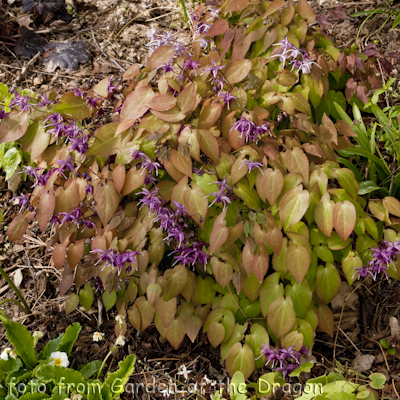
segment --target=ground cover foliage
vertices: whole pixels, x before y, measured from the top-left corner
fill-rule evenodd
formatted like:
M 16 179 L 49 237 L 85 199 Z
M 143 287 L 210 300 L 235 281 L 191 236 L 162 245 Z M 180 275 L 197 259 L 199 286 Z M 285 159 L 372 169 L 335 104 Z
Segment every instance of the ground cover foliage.
M 55 339 L 47 342 L 40 352 L 34 350 L 43 336 L 42 331 L 36 331 L 30 334 L 27 328 L 20 323 L 10 321 L 1 309 L 0 318 L 5 327 L 7 338 L 13 347 L 4 349 L 0 355 L 0 398 L 9 400 L 20 399 L 29 400 L 42 399 L 63 400 L 67 398 L 78 399 L 120 399 L 120 395 L 133 372 L 136 359 L 136 355 L 129 355 L 119 363 L 119 367 L 114 373 L 105 373 L 105 360 L 97 360 L 76 367 L 72 366 L 69 359 L 72 355 L 74 345 L 82 328 L 76 321 Z M 110 349 L 109 355 L 119 347 L 124 345 L 126 341 L 117 339 L 116 343 Z
M 136 330 L 144 330 L 153 322 L 160 334 L 177 350 L 186 334 L 193 343 L 201 329 L 214 347 L 218 347 L 230 375 L 240 371 L 246 379 L 265 362 L 277 361 L 284 376 L 299 367 L 301 354 L 310 355 L 316 328 L 333 335 L 333 315 L 329 305 L 339 289 L 343 276 L 350 285 L 360 276 L 383 274 L 399 280 L 396 259 L 400 202 L 393 196 L 398 189 L 394 184 L 369 190 L 352 168 L 340 161 L 338 153 L 349 148 L 356 133 L 345 111 L 367 107 L 369 90 L 379 88 L 375 64 L 377 53 L 360 54 L 353 47 L 342 54 L 314 23 L 315 15 L 305 0 L 294 6 L 278 0 L 254 4 L 244 0 L 226 1 L 220 10 L 201 5 L 194 18 L 196 34 L 192 49 L 185 48 L 169 34 L 151 33 L 152 54 L 145 68 L 134 65 L 124 73 L 125 89 L 119 94 L 108 77 L 86 92 L 79 87 L 56 100 L 56 92 L 39 98 L 15 92 L 1 114 L 0 143 L 20 141 L 22 153 L 30 153 L 30 165 L 23 168 L 34 187 L 30 195 L 17 196 L 22 210 L 6 230 L 10 241 L 19 239 L 35 218 L 43 231 L 51 224 L 53 236 L 49 244 L 55 267 L 63 270 L 60 294 L 73 290 L 66 303 L 66 312 L 72 312 L 80 303 L 88 310 L 94 301 L 94 291 L 100 291 L 106 309 L 116 308 Z M 391 256 L 377 263 L 377 246 L 385 240 L 380 250 Z M 125 334 L 126 322 L 116 325 L 116 334 Z M 279 360 L 274 346 L 282 347 Z M 371 193 L 368 200 L 360 195 Z

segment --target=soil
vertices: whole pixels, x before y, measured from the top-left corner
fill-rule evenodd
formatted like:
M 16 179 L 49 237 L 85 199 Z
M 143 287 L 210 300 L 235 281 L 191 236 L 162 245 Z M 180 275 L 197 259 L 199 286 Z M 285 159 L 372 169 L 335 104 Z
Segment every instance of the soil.
M 147 36 L 149 29 L 172 30 L 175 37 L 188 44 L 193 36 L 185 25 L 179 11 L 179 4 L 172 0 L 76 0 L 67 0 L 67 4 L 73 5 L 75 14 L 71 22 L 46 20 L 31 12 L 23 14 L 20 0 L 0 0 L 0 15 L 4 16 L 0 23 L 0 81 L 11 87 L 29 88 L 41 94 L 51 89 L 61 94 L 73 87 L 88 87 L 111 74 L 121 83 L 123 71 L 134 63 L 145 64 L 148 55 Z M 4 307 L 9 317 L 22 322 L 32 331 L 41 330 L 45 335 L 38 345 L 54 338 L 73 322 L 81 322 L 83 329 L 75 348 L 73 362 L 78 365 L 96 359 L 104 359 L 110 346 L 115 340 L 113 312 L 107 313 L 95 306 L 88 313 L 82 308 L 66 316 L 64 309 L 65 297 L 58 296 L 61 273 L 51 265 L 51 255 L 46 252 L 50 231 L 42 233 L 34 221 L 25 236 L 15 243 L 5 241 L 6 228 L 20 208 L 11 204 L 12 193 L 7 188 L 4 176 L 0 176 L 0 205 L 3 212 L 3 220 L 0 225 L 0 260 L 4 269 L 13 279 L 22 271 L 21 291 L 36 314 L 35 318 L 25 316 L 14 303 L 6 303 Z M 344 284 L 334 304 L 335 332 L 333 338 L 321 332 L 317 332 L 313 353 L 318 363 L 311 372 L 314 377 L 334 368 L 352 377 L 350 369 L 361 355 L 374 355 L 376 360 L 365 373 L 382 372 L 388 379 L 382 394 L 396 399 L 400 390 L 400 337 L 392 335 L 389 326 L 390 318 L 400 318 L 400 284 L 394 280 L 376 282 L 366 279 L 353 290 Z M 168 383 L 170 378 L 175 376 L 179 365 L 184 364 L 193 372 L 191 382 L 200 382 L 205 373 L 210 379 L 225 380 L 227 375 L 217 350 L 210 346 L 205 335 L 201 335 L 193 345 L 187 338 L 178 351 L 162 341 L 153 325 L 144 332 L 137 332 L 130 328 L 127 333 L 128 343 L 108 360 L 108 369 L 112 371 L 125 354 L 135 353 L 138 359 L 135 373 L 130 380 L 134 383 L 149 382 Z M 75 71 L 59 70 L 48 72 L 40 62 L 40 57 L 28 66 L 28 60 L 16 55 L 15 51 L 20 25 L 34 30 L 49 42 L 82 41 L 87 44 L 89 59 Z M 384 26 L 387 14 L 377 14 L 361 25 L 366 17 L 339 19 L 325 29 L 341 48 L 349 47 L 358 36 L 358 45 L 362 48 L 375 41 L 387 57 L 400 50 L 400 28 L 390 29 L 395 16 Z M 345 11 L 348 16 L 360 11 L 374 9 L 384 4 L 384 0 L 347 2 Z M 310 2 L 319 16 L 337 9 L 340 3 L 328 0 L 317 0 Z M 4 280 L 0 280 L 0 300 L 16 297 Z M 390 345 L 396 348 L 396 355 L 390 356 L 380 345 L 381 338 L 387 340 Z M 124 394 L 125 398 L 161 398 L 161 394 Z M 92 341 L 94 331 L 104 332 L 107 339 L 99 344 Z M 2 325 L 0 325 L 0 348 L 7 344 Z M 252 381 L 269 370 L 262 368 L 251 377 Z M 399 66 L 395 64 L 391 75 L 396 78 Z M 25 191 L 23 182 L 17 191 Z M 193 9 L 191 2 L 186 2 L 189 10 Z M 214 392 L 208 384 L 208 395 Z

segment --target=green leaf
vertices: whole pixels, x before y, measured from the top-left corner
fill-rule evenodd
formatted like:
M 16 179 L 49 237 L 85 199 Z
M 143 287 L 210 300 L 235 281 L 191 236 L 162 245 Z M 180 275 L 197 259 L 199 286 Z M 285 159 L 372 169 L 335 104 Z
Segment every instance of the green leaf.
M 58 366 L 50 365 L 45 365 L 38 368 L 36 372 L 36 377 L 42 381 L 46 383 L 51 382 L 59 386 L 61 391 L 63 382 L 65 385 L 70 384 L 72 388 L 73 383 L 76 387 L 78 384 L 84 384 L 85 380 L 83 376 L 80 372 L 67 368 Z
M 326 263 L 325 267 L 321 265 L 318 267 L 316 279 L 316 292 L 319 298 L 324 301 L 325 304 L 329 304 L 336 295 L 340 289 L 341 281 L 340 275 L 338 269 L 334 265 L 330 263 Z
M 30 368 L 34 368 L 37 362 L 37 360 L 34 348 L 34 340 L 29 332 L 26 327 L 21 324 L 17 322 L 12 322 L 8 325 L 5 325 L 7 337 L 10 343 L 14 346 L 17 353 L 21 358 L 26 365 Z
M 230 388 L 229 392 L 230 394 L 230 398 L 233 400 L 246 400 L 247 398 L 246 394 L 247 390 L 244 376 L 242 372 L 238 371 L 236 372 L 235 372 L 230 383 Z
M 374 182 L 369 180 L 369 181 L 360 182 L 358 190 L 358 195 L 362 196 L 363 195 L 370 193 L 376 190 L 383 189 Z
M 124 361 L 119 362 L 119 368 L 115 373 L 108 374 L 107 378 L 104 383 L 110 387 L 113 394 L 113 398 L 117 398 L 124 390 L 125 385 L 128 381 L 134 370 L 134 366 L 136 361 L 136 356 L 132 354 L 126 357 Z
M 400 13 L 399 13 L 396 18 L 394 22 L 393 21 L 392 29 L 393 29 L 399 25 L 400 23 Z
M 246 336 L 245 343 L 252 349 L 254 356 L 256 360 L 255 363 L 257 369 L 261 367 L 265 362 L 265 357 L 259 358 L 261 354 L 260 353 L 260 349 L 263 344 L 269 344 L 269 337 L 266 329 L 262 326 L 256 323 L 256 324 L 252 325 L 251 330 L 251 334 Z
M 19 398 L 19 400 L 41 400 L 46 398 L 50 398 L 49 397 L 46 393 L 33 392 L 35 393 L 28 393 Z
M 80 332 L 82 328 L 80 324 L 81 323 L 76 322 L 75 323 L 67 328 L 59 346 L 57 350 L 61 352 L 65 352 L 68 356 L 72 353 L 73 346 L 78 337 L 79 333 Z
M 85 378 L 89 378 L 98 372 L 102 364 L 103 363 L 99 360 L 95 360 L 95 361 L 90 362 L 82 367 L 79 371 L 83 376 Z
M 65 333 L 61 333 L 56 339 L 50 340 L 40 352 L 38 356 L 38 360 L 45 360 L 49 358 L 51 353 L 57 351 L 63 338 L 64 334 Z
M 230 350 L 227 357 L 226 364 L 226 368 L 229 374 L 233 376 L 235 372 L 239 371 L 243 373 L 243 374 L 246 379 L 250 377 L 254 370 L 255 364 L 254 356 L 252 351 L 250 347 L 246 344 L 242 345 L 241 343 L 236 343 Z
M 8 180 L 12 177 L 20 163 L 22 162 L 22 158 L 21 153 L 18 149 L 14 147 L 7 151 L 5 155 L 4 154 L 3 164 L 3 168 L 6 173 L 6 180 Z
M 60 113 L 63 117 L 67 119 L 82 120 L 91 117 L 92 112 L 85 99 L 75 96 L 74 92 L 69 92 L 62 96 L 59 102 L 51 111 L 54 113 Z
M 383 389 L 384 385 L 386 381 L 386 377 L 381 373 L 373 373 L 369 375 L 369 379 L 371 380 L 370 386 L 375 389 Z
M 291 377 L 298 377 L 303 372 L 310 372 L 314 364 L 312 362 L 308 362 L 301 365 L 297 368 L 291 373 L 288 375 Z

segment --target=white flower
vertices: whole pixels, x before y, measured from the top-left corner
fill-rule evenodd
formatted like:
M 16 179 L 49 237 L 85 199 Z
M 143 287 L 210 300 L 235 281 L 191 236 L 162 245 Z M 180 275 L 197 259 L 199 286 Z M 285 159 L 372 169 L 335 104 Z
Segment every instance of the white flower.
M 104 334 L 104 333 L 99 332 L 95 332 L 93 335 L 93 340 L 94 342 L 98 342 L 103 340 L 105 335 Z
M 116 322 L 120 325 L 122 326 L 123 325 L 125 320 L 125 316 L 121 315 L 117 315 L 115 318 Z
M 15 350 L 11 350 L 9 353 L 9 356 L 14 359 L 18 358 L 17 357 L 17 352 Z
M 80 394 L 74 394 L 71 396 L 71 400 L 81 400 L 83 396 Z
M 1 354 L 0 355 L 0 359 L 6 361 L 8 361 L 9 355 L 9 353 L 13 350 L 10 348 L 5 348 Z
M 203 380 L 204 380 L 206 384 L 211 384 L 212 382 L 212 380 L 207 377 L 209 376 L 205 375 L 203 378 Z
M 39 331 L 34 331 L 32 335 L 34 339 L 35 338 L 39 339 L 42 338 L 44 336 L 43 332 Z
M 183 376 L 186 381 L 188 378 L 189 373 L 193 372 L 191 371 L 193 370 L 188 370 L 185 364 L 182 364 L 179 368 L 177 374 L 178 375 L 183 375 Z
M 67 354 L 65 352 L 61 352 L 57 351 L 50 354 L 50 359 L 52 359 L 52 362 L 51 360 L 50 365 L 52 365 L 64 367 L 68 367 L 70 363 L 69 362 Z
M 122 335 L 120 335 L 116 340 L 115 345 L 120 346 L 124 346 L 125 342 L 125 337 Z

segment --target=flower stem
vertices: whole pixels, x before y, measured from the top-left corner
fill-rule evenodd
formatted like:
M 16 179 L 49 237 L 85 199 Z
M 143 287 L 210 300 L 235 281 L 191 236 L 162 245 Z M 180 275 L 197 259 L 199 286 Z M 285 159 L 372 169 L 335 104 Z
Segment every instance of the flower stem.
M 27 314 L 32 314 L 32 312 L 30 308 L 26 302 L 24 298 L 18 289 L 12 281 L 8 275 L 3 269 L 0 265 L 0 272 L 3 277 L 10 286 L 14 291 L 17 296 L 20 300 L 22 304 L 15 300 L 10 300 L 15 302 L 22 308 L 26 315 Z M 0 304 L 0 305 L 4 303 L 4 301 Z
M 103 362 L 99 370 L 97 375 L 97 379 L 101 378 L 100 377 L 100 375 L 107 361 L 110 356 L 117 348 L 117 346 L 113 346 L 108 353 L 103 361 Z

